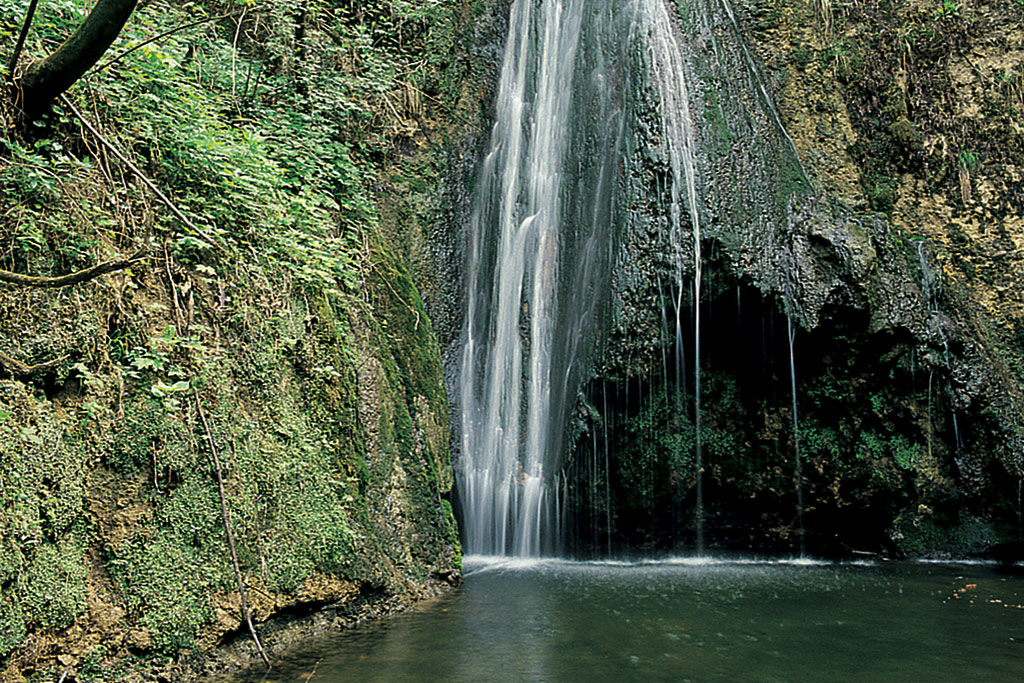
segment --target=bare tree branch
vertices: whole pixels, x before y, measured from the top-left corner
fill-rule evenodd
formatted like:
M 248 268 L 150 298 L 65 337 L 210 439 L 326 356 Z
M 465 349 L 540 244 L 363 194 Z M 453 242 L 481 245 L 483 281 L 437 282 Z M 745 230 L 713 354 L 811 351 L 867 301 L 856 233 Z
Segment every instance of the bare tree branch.
M 50 371 L 58 366 L 70 356 L 63 356 L 56 359 L 30 366 L 5 354 L 0 351 L 0 367 L 4 368 L 12 375 L 16 378 L 25 378 Z
M 236 16 L 237 13 L 230 13 L 202 19 L 167 30 L 118 54 L 93 70 L 90 75 L 97 73 L 118 62 L 131 53 L 166 37 L 199 25 L 209 23 Z
M 26 13 L 22 28 L 9 63 L 9 70 L 8 68 L 9 77 L 13 78 L 15 73 L 16 66 L 28 34 L 29 29 L 32 23 L 38 0 L 31 0 L 31 1 Z
M 231 528 L 230 519 L 226 501 L 226 496 L 219 457 L 215 445 L 197 390 L 193 387 L 193 394 L 197 410 L 203 426 L 218 486 L 221 506 L 222 518 L 239 592 L 243 616 L 259 653 L 267 668 L 271 669 L 271 663 L 259 639 L 251 618 L 246 592 Z
M 61 276 L 51 277 L 30 276 L 12 272 L 0 270 L 0 282 L 23 287 L 48 288 L 60 288 L 85 282 L 105 274 L 126 269 L 146 258 L 146 251 L 140 251 L 127 258 L 116 259 L 100 263 L 89 268 Z
M 188 219 L 174 203 L 139 169 L 96 129 L 94 125 L 73 105 L 67 97 L 62 95 L 61 101 L 82 123 L 88 131 L 100 141 L 103 145 L 144 183 L 171 211 L 181 221 L 190 229 L 205 240 L 213 248 L 226 253 L 226 249 L 214 239 Z

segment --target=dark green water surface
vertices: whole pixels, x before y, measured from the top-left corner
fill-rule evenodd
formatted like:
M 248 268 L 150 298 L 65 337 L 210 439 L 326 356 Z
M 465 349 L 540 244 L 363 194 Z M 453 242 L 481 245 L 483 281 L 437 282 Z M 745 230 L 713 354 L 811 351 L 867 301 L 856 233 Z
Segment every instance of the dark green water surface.
M 1024 577 L 988 565 L 691 560 L 627 563 L 578 563 L 562 561 L 491 561 L 468 558 L 463 587 L 410 613 L 326 640 L 268 674 L 259 673 L 246 681 L 355 681 L 1024 681 Z

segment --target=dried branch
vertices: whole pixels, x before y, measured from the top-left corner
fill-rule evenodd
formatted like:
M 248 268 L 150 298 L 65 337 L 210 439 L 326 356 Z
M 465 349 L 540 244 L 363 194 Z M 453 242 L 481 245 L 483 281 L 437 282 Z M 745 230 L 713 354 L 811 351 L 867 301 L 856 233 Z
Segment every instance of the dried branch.
M 63 356 L 59 358 L 42 363 L 30 366 L 0 352 L 0 367 L 4 368 L 12 375 L 16 378 L 25 378 L 44 373 L 54 369 L 69 358 L 69 356 Z
M 222 518 L 239 592 L 243 616 L 257 649 L 267 668 L 271 669 L 271 663 L 259 639 L 251 618 L 244 581 L 242 575 L 230 522 L 230 518 L 226 501 L 226 496 L 219 458 L 207 420 L 199 398 L 198 391 L 193 388 L 193 393 L 198 413 L 203 426 L 219 490 Z
M 53 277 L 43 277 L 26 275 L 0 270 L 0 282 L 25 287 L 48 288 L 59 288 L 77 284 L 91 280 L 101 275 L 126 269 L 148 257 L 144 251 L 140 251 L 127 258 L 108 261 L 96 265 L 89 268 L 61 276 Z
M 24 46 L 30 26 L 33 20 L 38 0 L 31 0 L 30 4 L 26 12 L 25 18 L 16 44 L 10 60 L 8 69 L 9 77 L 14 78 L 15 71 L 19 57 Z
M 120 61 L 130 54 L 144 47 L 176 33 L 204 24 L 235 16 L 233 13 L 209 17 L 186 24 L 163 32 L 122 52 L 91 71 L 89 75 L 97 73 Z

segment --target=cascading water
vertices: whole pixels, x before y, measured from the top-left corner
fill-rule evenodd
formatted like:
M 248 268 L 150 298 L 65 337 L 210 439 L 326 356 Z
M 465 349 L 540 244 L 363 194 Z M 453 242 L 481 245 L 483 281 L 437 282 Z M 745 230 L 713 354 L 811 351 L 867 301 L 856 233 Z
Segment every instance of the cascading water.
M 464 341 L 459 383 L 462 418 L 462 451 L 457 474 L 464 515 L 465 543 L 468 553 L 531 556 L 552 551 L 557 543 L 558 488 L 555 478 L 565 443 L 567 420 L 597 328 L 612 242 L 615 174 L 624 121 L 619 80 L 620 25 L 611 2 L 597 8 L 580 0 L 515 0 L 512 5 L 490 148 L 483 161 L 470 233 Z
M 692 516 L 698 554 L 703 552 L 704 532 L 701 346 L 704 212 L 710 217 L 712 238 L 730 224 L 756 226 L 763 248 L 745 241 L 740 248 L 760 254 L 771 250 L 778 226 L 785 225 L 788 190 L 774 190 L 775 206 L 765 206 L 765 187 L 806 186 L 806 175 L 739 35 L 728 3 L 699 0 L 678 5 L 664 0 L 512 0 L 490 145 L 482 159 L 468 233 L 463 344 L 457 375 L 462 434 L 457 473 L 466 553 L 531 556 L 558 550 L 569 488 L 561 468 L 564 455 L 586 420 L 570 420 L 603 343 L 621 319 L 623 289 L 640 294 L 645 277 L 658 278 L 665 340 L 675 348 L 671 360 L 662 343 L 663 384 L 675 393 L 672 406 L 684 406 L 692 361 L 695 505 Z M 590 477 L 604 461 L 606 543 L 611 547 L 609 442 L 590 439 Z M 638 273 L 630 261 L 635 244 L 654 246 L 659 263 L 651 273 Z M 743 145 L 728 146 L 735 135 L 749 135 L 770 152 L 756 155 Z M 726 106 L 737 112 L 703 133 L 693 123 L 721 117 Z M 672 419 L 676 443 L 683 443 L 688 420 Z M 744 87 L 738 86 L 737 68 L 755 77 Z M 606 410 L 599 417 L 607 434 Z M 595 522 L 588 533 L 600 536 Z
M 642 40 L 648 46 L 650 74 L 658 88 L 664 152 L 669 160 L 672 183 L 669 208 L 670 241 L 676 276 L 676 342 L 681 354 L 682 328 L 680 317 L 683 310 L 683 293 L 686 285 L 683 243 L 682 205 L 684 201 L 688 210 L 692 240 L 694 334 L 694 409 L 696 502 L 695 506 L 697 553 L 704 554 L 703 458 L 701 412 L 701 292 L 702 266 L 700 221 L 693 147 L 694 141 L 683 57 L 664 3 L 655 1 L 638 3 L 639 29 L 645 33 Z M 685 385 L 685 378 L 676 378 L 677 391 Z
M 684 202 L 692 229 L 696 297 L 700 298 L 700 238 L 689 106 L 682 57 L 662 0 L 634 0 L 585 3 L 581 0 L 515 0 L 512 5 L 490 147 L 483 161 L 469 237 L 465 335 L 459 379 L 462 420 L 462 450 L 458 470 L 467 552 L 485 554 L 536 555 L 556 548 L 558 493 L 555 477 L 567 439 L 568 418 L 596 341 L 619 224 L 616 212 L 625 131 L 632 89 L 628 50 L 636 44 L 661 100 L 662 153 L 671 170 L 670 235 L 676 272 L 676 312 L 681 311 L 684 286 Z M 700 383 L 698 377 L 695 401 L 698 425 L 700 417 Z M 699 341 L 695 346 L 695 367 L 699 368 Z

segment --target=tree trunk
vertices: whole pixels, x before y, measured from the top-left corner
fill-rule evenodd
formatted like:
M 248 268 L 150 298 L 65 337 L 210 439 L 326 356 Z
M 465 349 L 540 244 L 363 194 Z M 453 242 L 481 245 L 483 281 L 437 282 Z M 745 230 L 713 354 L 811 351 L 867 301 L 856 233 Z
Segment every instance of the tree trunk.
M 138 0 L 98 0 L 95 6 L 75 33 L 51 55 L 30 65 L 18 84 L 21 94 L 19 105 L 29 117 L 37 116 L 57 97 L 63 93 L 100 59 L 120 32 L 137 5 Z

